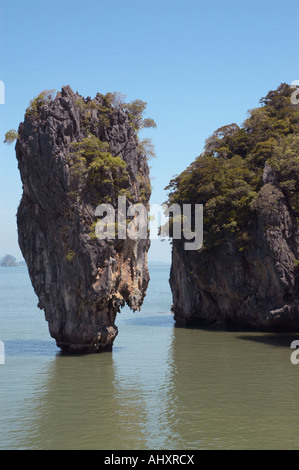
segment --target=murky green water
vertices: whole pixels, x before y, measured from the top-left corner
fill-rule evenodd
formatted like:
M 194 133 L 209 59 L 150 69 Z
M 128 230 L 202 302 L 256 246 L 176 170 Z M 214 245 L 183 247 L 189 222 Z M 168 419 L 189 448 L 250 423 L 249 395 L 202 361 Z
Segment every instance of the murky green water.
M 36 300 L 29 282 L 26 268 L 0 268 L 1 311 L 0 316 L 0 338 L 5 344 L 5 364 L 0 366 L 0 449 L 103 449 L 107 450 L 134 449 L 299 449 L 297 434 L 299 419 L 299 365 L 293 365 L 290 360 L 290 345 L 299 335 L 225 332 L 175 328 L 169 310 L 171 299 L 168 284 L 169 267 L 155 265 L 151 270 L 151 285 L 142 312 L 134 314 L 125 309 L 118 318 L 119 333 L 112 353 L 81 356 L 62 356 L 49 336 L 43 314 L 36 307 Z

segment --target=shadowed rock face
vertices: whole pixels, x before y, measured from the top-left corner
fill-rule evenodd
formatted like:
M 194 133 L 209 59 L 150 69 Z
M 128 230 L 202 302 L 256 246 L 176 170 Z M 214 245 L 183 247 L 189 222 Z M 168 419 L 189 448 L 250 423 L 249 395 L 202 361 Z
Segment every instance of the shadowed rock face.
M 23 185 L 23 194 L 17 215 L 19 245 L 26 261 L 33 286 L 39 300 L 39 307 L 44 310 L 50 333 L 62 350 L 73 352 L 95 352 L 110 349 L 118 332 L 115 322 L 116 314 L 126 302 L 132 310 L 139 310 L 144 298 L 149 280 L 147 264 L 149 239 L 101 240 L 94 236 L 95 208 L 101 203 L 108 202 L 116 207 L 118 194 L 126 195 L 128 203 L 142 202 L 147 205 L 150 195 L 149 171 L 146 158 L 139 149 L 137 137 L 127 112 L 115 107 L 100 94 L 94 100 L 86 99 L 75 93 L 67 86 L 54 98 L 32 107 L 26 113 L 24 122 L 20 124 L 16 152 Z M 88 166 L 97 155 L 91 155 L 84 151 L 84 145 L 79 145 L 88 138 L 95 138 L 103 144 L 101 156 L 107 160 L 92 169 Z
M 207 261 L 200 251 L 185 251 L 183 241 L 174 239 L 170 283 L 173 295 L 173 309 L 177 325 L 195 325 L 219 328 L 244 328 L 273 331 L 282 330 L 299 330 L 299 297 L 297 260 L 299 256 L 299 233 L 297 221 L 290 211 L 285 198 L 276 183 L 275 174 L 266 162 L 263 175 L 263 184 L 259 192 L 256 205 L 250 216 L 255 219 L 255 229 L 251 234 L 251 242 L 246 252 L 241 253 L 232 239 L 219 247 L 215 247 Z

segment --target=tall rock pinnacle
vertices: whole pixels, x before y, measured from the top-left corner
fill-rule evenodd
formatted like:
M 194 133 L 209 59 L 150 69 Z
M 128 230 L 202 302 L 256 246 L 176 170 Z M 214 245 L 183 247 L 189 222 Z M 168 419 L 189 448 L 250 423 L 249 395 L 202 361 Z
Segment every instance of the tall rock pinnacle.
M 73 352 L 95 352 L 110 349 L 118 332 L 115 322 L 116 314 L 126 303 L 134 310 L 140 310 L 149 280 L 147 264 L 147 254 L 150 243 L 148 238 L 99 239 L 95 234 L 96 217 L 95 210 L 98 205 L 108 203 L 117 208 L 118 195 L 125 196 L 127 206 L 140 202 L 147 207 L 151 191 L 147 159 L 137 135 L 136 115 L 123 106 L 114 104 L 112 93 L 85 99 L 66 85 L 55 97 L 44 92 L 32 101 L 19 128 L 16 151 L 23 187 L 23 195 L 18 210 L 17 219 L 20 248 L 26 261 L 33 286 L 39 300 L 39 307 L 44 310 L 50 333 L 62 350 Z

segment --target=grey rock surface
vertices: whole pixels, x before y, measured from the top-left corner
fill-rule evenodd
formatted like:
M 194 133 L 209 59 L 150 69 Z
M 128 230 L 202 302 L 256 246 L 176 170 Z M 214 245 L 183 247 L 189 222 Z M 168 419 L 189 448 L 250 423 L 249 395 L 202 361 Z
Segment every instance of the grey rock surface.
M 183 240 L 173 240 L 172 263 L 170 281 L 173 297 L 173 310 L 177 325 L 197 325 L 218 328 L 246 328 L 265 331 L 299 330 L 299 294 L 298 277 L 299 235 L 298 226 L 287 205 L 286 200 L 275 181 L 275 175 L 266 162 L 264 170 L 263 184 L 252 208 L 252 217 L 256 220 L 255 229 L 251 234 L 250 247 L 244 252 L 240 252 L 237 245 L 232 240 L 214 249 L 207 259 L 201 251 L 185 251 Z
M 52 99 L 39 106 L 38 112 L 27 112 L 24 121 L 19 127 L 19 138 L 16 145 L 16 153 L 23 186 L 23 195 L 17 213 L 19 244 L 28 268 L 32 283 L 39 300 L 39 307 L 44 310 L 50 333 L 62 350 L 73 352 L 94 352 L 110 350 L 118 331 L 115 322 L 116 315 L 126 303 L 134 310 L 140 310 L 149 280 L 147 263 L 148 239 L 101 240 L 91 235 L 96 219 L 94 214 L 96 206 L 103 201 L 116 206 L 118 192 L 115 187 L 116 176 L 110 178 L 111 174 L 107 170 L 106 183 L 101 180 L 90 182 L 84 172 L 78 177 L 75 170 L 72 144 L 80 142 L 91 134 L 109 145 L 109 153 L 125 161 L 127 174 L 124 190 L 130 195 L 130 203 L 139 202 L 142 194 L 144 203 L 148 202 L 150 196 L 149 171 L 146 158 L 139 149 L 136 134 L 126 112 L 104 102 L 103 95 L 99 95 L 93 100 L 85 99 L 66 86 Z M 115 170 L 120 181 L 124 170 L 120 168 Z

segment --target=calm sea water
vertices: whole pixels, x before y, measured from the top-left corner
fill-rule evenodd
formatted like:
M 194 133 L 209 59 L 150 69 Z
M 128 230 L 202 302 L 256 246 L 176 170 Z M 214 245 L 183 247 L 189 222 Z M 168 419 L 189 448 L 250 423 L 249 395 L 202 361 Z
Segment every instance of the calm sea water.
M 115 341 L 113 352 L 93 355 L 63 356 L 49 335 L 43 312 L 37 308 L 37 300 L 30 283 L 26 267 L 0 268 L 0 339 L 5 343 L 5 364 L 0 365 L 0 449 L 102 449 L 106 450 L 165 449 L 298 449 L 299 401 L 299 365 L 293 365 L 290 360 L 290 342 L 299 337 L 294 334 L 275 334 L 223 332 L 175 328 L 170 310 L 171 296 L 168 282 L 169 266 L 153 265 L 150 270 L 151 283 L 141 312 L 133 313 L 124 308 L 117 318 L 119 334 Z

